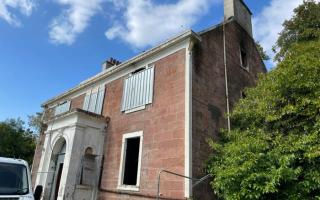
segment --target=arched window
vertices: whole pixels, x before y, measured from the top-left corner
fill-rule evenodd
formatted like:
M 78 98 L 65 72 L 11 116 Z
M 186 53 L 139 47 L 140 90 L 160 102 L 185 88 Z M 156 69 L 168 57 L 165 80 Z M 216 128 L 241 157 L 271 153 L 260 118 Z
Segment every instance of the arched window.
M 97 166 L 96 157 L 93 153 L 93 151 L 92 147 L 87 147 L 84 152 L 83 158 L 82 160 L 82 164 L 80 180 L 80 185 L 93 186 L 96 181 L 95 182 L 97 175 Z
M 93 153 L 93 149 L 91 147 L 87 147 L 85 151 L 85 155 L 92 155 Z

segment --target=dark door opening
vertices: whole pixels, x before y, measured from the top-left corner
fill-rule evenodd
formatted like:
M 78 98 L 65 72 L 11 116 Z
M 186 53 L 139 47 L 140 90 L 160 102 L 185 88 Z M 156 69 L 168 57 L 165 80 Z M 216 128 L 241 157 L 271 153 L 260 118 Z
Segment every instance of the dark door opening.
M 59 165 L 57 177 L 56 182 L 54 197 L 54 200 L 57 200 L 59 189 L 60 185 L 61 175 L 62 175 L 63 163 L 60 163 Z

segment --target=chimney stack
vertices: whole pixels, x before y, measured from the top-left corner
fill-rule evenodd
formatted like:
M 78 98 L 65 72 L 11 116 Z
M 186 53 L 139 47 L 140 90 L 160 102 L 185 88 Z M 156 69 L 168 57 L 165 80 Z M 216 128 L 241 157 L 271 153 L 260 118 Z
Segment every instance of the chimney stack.
M 225 20 L 227 20 L 232 17 L 244 28 L 251 37 L 253 36 L 252 33 L 252 24 L 251 19 L 252 13 L 248 7 L 243 0 L 224 0 L 224 14 Z
M 110 68 L 117 65 L 121 64 L 121 62 L 111 57 L 110 56 L 109 60 L 105 61 L 102 65 L 102 71 L 105 71 Z

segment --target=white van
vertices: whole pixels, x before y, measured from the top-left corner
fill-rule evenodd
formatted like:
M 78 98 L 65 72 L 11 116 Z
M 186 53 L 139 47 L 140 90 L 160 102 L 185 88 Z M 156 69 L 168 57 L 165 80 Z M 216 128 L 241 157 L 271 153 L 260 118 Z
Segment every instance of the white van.
M 26 161 L 19 159 L 8 158 L 0 157 L 0 199 L 13 200 L 39 200 L 41 195 L 42 190 L 41 186 L 37 187 L 35 194 L 33 194 L 32 189 L 30 170 Z

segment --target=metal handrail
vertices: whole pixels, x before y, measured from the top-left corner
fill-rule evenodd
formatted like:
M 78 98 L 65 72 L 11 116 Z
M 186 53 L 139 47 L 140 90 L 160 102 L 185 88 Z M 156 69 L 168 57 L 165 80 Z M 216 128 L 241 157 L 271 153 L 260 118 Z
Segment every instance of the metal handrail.
M 157 191 L 157 200 L 160 200 L 160 179 L 161 175 L 163 172 L 174 175 L 179 177 L 186 178 L 193 181 L 197 181 L 196 183 L 192 185 L 192 189 L 194 187 L 208 178 L 211 177 L 211 174 L 207 174 L 207 175 L 199 179 L 186 176 L 173 172 L 166 170 L 161 170 L 158 174 Z
M 193 188 L 205 180 L 210 177 L 212 177 L 212 175 L 211 174 L 207 174 L 207 175 L 198 180 L 197 182 L 192 185 L 192 189 Z

